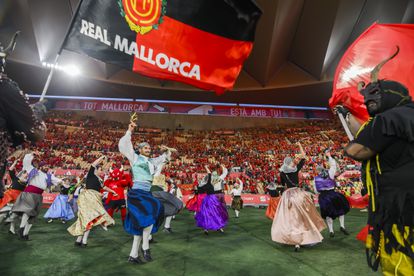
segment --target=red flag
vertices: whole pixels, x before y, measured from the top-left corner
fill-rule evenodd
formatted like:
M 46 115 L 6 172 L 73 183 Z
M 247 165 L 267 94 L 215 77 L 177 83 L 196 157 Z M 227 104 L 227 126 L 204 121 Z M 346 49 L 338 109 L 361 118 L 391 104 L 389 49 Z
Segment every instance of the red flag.
M 379 79 L 393 80 L 401 83 L 407 87 L 412 97 L 414 97 L 414 79 L 412 76 L 414 72 L 414 24 L 379 24 L 375 23 L 358 37 L 352 45 L 347 50 L 340 61 L 336 70 L 333 85 L 333 94 L 329 102 L 331 109 L 340 103 L 349 109 L 353 115 L 364 121 L 369 117 L 365 107 L 363 97 L 357 90 L 357 84 L 361 81 L 368 83 L 370 82 L 370 74 L 376 65 L 393 54 L 399 45 L 400 50 L 399 54 L 393 59 L 385 64 L 379 73 Z
M 252 50 L 256 26 L 262 12 L 253 0 L 111 0 L 83 0 L 80 5 L 63 47 L 65 49 L 89 56 L 107 63 L 114 64 L 131 71 L 150 77 L 177 81 L 186 83 L 207 90 L 213 90 L 219 93 L 232 89 L 245 61 Z

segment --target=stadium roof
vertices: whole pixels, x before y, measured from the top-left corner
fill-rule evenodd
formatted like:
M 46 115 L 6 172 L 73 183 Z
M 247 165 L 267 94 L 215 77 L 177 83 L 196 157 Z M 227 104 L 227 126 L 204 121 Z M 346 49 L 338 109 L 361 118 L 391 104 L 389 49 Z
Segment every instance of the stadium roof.
M 326 107 L 331 93 L 333 75 L 340 58 L 349 45 L 368 27 L 376 21 L 383 23 L 414 23 L 414 0 L 256 0 L 264 12 L 257 28 L 253 52 L 245 64 L 233 90 L 219 97 L 213 92 L 202 91 L 185 84 L 148 78 L 65 50 L 58 63 L 70 62 L 79 65 L 83 76 L 73 79 L 60 72 L 55 73 L 48 94 L 53 95 L 66 95 L 171 100 L 221 102 L 283 105 Z M 42 62 L 53 62 L 75 8 L 80 0 L 1 0 L 0 5 L 0 41 L 6 43 L 16 30 L 22 30 L 16 48 L 9 61 L 7 69 L 9 75 L 18 82 L 23 90 L 32 94 L 40 94 L 50 70 L 42 66 Z

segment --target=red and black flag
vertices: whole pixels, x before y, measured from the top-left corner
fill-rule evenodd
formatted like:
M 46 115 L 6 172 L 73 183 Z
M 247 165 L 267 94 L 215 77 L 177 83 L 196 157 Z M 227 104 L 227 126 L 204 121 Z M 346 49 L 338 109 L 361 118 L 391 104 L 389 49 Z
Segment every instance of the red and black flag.
M 256 25 L 261 15 L 261 11 L 253 0 L 97 0 L 83 0 L 73 20 L 73 24 L 64 43 L 63 48 L 89 56 L 107 63 L 111 63 L 132 71 L 151 77 L 179 81 L 207 90 L 222 92 L 232 88 L 244 62 L 252 50 Z

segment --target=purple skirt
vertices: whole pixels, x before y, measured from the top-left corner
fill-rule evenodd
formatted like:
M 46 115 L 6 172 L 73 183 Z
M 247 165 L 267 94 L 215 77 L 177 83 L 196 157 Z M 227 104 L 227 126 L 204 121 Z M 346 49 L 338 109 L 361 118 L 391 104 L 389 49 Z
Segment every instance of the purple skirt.
M 333 190 L 326 191 L 322 191 L 319 196 L 319 203 L 320 207 L 321 215 L 325 220 L 327 216 L 334 219 L 340 216 L 344 215 L 349 212 L 350 206 L 348 201 L 344 195 Z
M 218 230 L 226 226 L 228 219 L 228 215 L 226 207 L 222 203 L 217 197 L 216 195 L 212 194 L 206 196 L 203 200 L 200 210 L 195 217 L 197 226 L 206 230 Z

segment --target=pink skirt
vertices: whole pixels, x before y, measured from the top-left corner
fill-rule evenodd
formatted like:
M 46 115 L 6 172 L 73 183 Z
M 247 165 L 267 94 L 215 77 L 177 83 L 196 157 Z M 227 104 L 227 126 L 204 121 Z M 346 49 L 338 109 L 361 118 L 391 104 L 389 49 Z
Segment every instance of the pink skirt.
M 299 188 L 290 188 L 283 193 L 276 212 L 271 229 L 271 236 L 273 241 L 284 244 L 293 245 L 302 245 L 313 244 L 321 242 L 323 238 L 320 232 L 327 227 L 326 225 L 316 208 L 310 194 Z
M 204 198 L 205 198 L 206 194 L 197 194 L 186 202 L 186 207 L 189 211 L 198 212 L 199 212 Z

